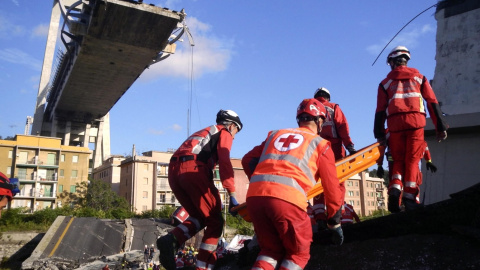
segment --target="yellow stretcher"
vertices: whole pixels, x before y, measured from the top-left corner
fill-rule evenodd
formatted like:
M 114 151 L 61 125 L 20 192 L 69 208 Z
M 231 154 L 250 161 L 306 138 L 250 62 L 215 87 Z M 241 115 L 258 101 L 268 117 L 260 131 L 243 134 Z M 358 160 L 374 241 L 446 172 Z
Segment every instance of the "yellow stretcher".
M 352 176 L 363 171 L 368 168 L 377 163 L 378 159 L 383 158 L 384 147 L 377 142 L 373 144 L 361 149 L 356 153 L 352 155 L 346 157 L 340 160 L 335 163 L 337 172 L 337 176 L 340 183 L 342 183 Z M 248 214 L 247 207 L 246 203 L 243 203 L 233 208 L 232 211 L 238 211 L 239 215 L 247 222 L 252 222 Z M 314 186 L 307 194 L 307 199 L 310 199 L 322 193 L 323 192 L 323 188 L 319 180 Z

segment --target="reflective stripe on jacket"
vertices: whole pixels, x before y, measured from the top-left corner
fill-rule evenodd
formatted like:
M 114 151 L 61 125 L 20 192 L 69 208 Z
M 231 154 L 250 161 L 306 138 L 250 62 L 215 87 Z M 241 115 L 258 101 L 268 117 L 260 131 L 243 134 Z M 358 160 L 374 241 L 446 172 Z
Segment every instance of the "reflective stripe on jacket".
M 306 212 L 307 204 L 306 194 L 318 180 L 318 159 L 322 152 L 329 148 L 329 143 L 307 128 L 297 128 L 293 129 L 286 129 L 270 132 L 266 140 L 261 157 L 250 180 L 249 188 L 247 193 L 247 197 L 258 196 L 268 196 L 281 199 L 296 205 Z

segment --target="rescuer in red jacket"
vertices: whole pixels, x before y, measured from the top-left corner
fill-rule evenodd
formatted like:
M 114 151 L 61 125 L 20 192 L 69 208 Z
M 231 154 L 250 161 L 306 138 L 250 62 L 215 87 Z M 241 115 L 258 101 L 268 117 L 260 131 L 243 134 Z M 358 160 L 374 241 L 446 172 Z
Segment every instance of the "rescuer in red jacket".
M 4 174 L 0 171 L 0 219 L 1 217 L 1 212 L 8 204 L 8 202 L 12 201 L 13 197 L 18 193 L 20 192 L 18 188 L 18 179 L 16 178 L 9 178 Z
M 335 244 L 341 244 L 343 240 L 343 232 L 340 225 L 341 209 L 343 198 L 336 172 L 334 156 L 329 141 L 322 139 L 319 135 L 326 113 L 324 106 L 317 99 L 307 99 L 302 101 L 297 110 L 297 116 L 298 128 L 283 129 L 269 132 L 268 136 L 262 144 L 255 147 L 243 157 L 242 164 L 245 171 L 250 180 L 247 196 L 247 211 L 252 220 L 260 248 L 260 252 L 252 269 L 264 269 L 268 270 L 279 269 L 303 269 L 310 258 L 310 245 L 312 241 L 312 229 L 310 220 L 307 214 L 307 193 L 320 178 L 326 195 L 328 214 L 328 227 L 332 232 L 332 239 Z
M 342 159 L 346 154 L 345 150 L 343 146 L 349 151 L 349 156 L 357 152 L 354 147 L 354 144 L 351 139 L 349 133 L 349 128 L 347 120 L 343 112 L 340 108 L 338 104 L 330 102 L 330 94 L 329 90 L 324 87 L 321 87 L 316 90 L 314 97 L 322 103 L 325 107 L 327 112 L 327 116 L 322 128 L 321 134 L 320 135 L 321 137 L 330 141 L 335 156 L 335 160 Z
M 353 206 L 345 202 L 344 201 L 342 214 L 341 221 L 341 225 L 344 226 L 349 224 L 353 224 L 353 220 L 355 220 L 355 222 L 359 224 L 360 220 L 353 207 Z
M 427 79 L 417 69 L 406 67 L 411 55 L 408 49 L 402 46 L 398 46 L 391 51 L 386 59 L 392 70 L 378 87 L 377 102 L 374 125 L 374 136 L 381 142 L 385 142 L 385 129 L 384 124 L 386 120 L 390 136 L 388 143 L 394 162 L 388 190 L 389 197 L 388 202 L 388 208 L 390 212 L 400 212 L 399 204 L 402 191 L 406 194 L 415 194 L 417 187 L 415 183 L 419 169 L 418 165 L 423 153 L 422 147 L 424 139 L 424 129 L 426 122 L 425 100 L 431 118 L 436 129 L 438 142 L 447 138 L 447 125 L 444 120 L 437 99 Z M 412 198 L 405 196 L 405 200 L 415 200 L 415 196 Z
M 409 205 L 405 207 L 407 211 L 415 209 L 420 203 L 419 197 L 420 193 L 420 186 L 422 183 L 422 173 L 419 169 L 415 184 L 418 190 L 414 190 L 414 193 L 409 194 L 404 191 L 402 198 L 410 198 L 415 197 L 415 205 Z M 383 179 L 384 175 L 383 160 L 383 156 L 386 155 L 388 164 L 389 171 L 389 179 L 392 179 L 392 170 L 394 161 L 391 154 L 387 144 L 387 152 L 381 153 L 381 157 L 378 162 L 377 176 Z M 422 155 L 426 163 L 426 169 L 431 171 L 433 173 L 437 172 L 437 167 L 433 164 L 427 142 L 425 140 L 422 147 L 424 151 Z M 403 199 L 404 207 L 405 203 L 409 204 L 413 203 L 412 200 L 407 200 Z M 402 203 L 402 199 L 399 202 L 400 206 Z M 388 139 L 389 135 L 387 132 L 387 143 Z
M 177 150 L 171 158 L 169 166 L 168 177 L 170 186 L 175 196 L 188 213 L 189 217 L 172 231 L 157 240 L 157 247 L 159 248 L 161 264 L 168 270 L 175 270 L 175 257 L 176 249 L 201 230 L 206 227 L 197 258 L 196 269 L 213 269 L 216 261 L 216 251 L 218 240 L 222 233 L 224 222 L 222 215 L 222 203 L 218 189 L 214 186 L 213 175 L 214 168 L 218 163 L 222 185 L 227 191 L 230 197 L 229 209 L 238 205 L 235 196 L 234 173 L 230 158 L 230 151 L 234 137 L 243 128 L 239 116 L 232 110 L 220 110 L 217 115 L 216 124 L 201 130 L 191 135 Z

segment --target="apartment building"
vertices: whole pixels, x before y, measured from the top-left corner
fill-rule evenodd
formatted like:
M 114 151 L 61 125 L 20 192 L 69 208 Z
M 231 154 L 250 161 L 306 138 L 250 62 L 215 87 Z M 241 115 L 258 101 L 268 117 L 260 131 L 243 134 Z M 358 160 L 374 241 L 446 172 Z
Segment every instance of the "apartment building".
M 356 213 L 360 216 L 369 216 L 375 211 L 381 209 L 385 209 L 385 202 L 387 195 L 387 190 L 383 178 L 375 178 L 369 176 L 368 172 L 364 171 L 353 176 L 344 182 L 346 191 L 345 197 L 345 201 L 354 207 Z
M 61 138 L 21 135 L 16 135 L 14 140 L 0 140 L 0 170 L 10 178 L 18 178 L 20 187 L 20 192 L 10 204 L 10 208 L 25 207 L 33 211 L 48 208 L 54 208 L 62 205 L 62 201 L 58 198 L 61 193 L 75 193 L 78 183 L 88 181 L 89 165 L 89 161 L 92 151 L 85 147 L 69 146 L 61 145 Z M 67 203 L 66 199 L 63 203 Z
M 137 213 L 148 210 L 159 209 L 166 205 L 175 207 L 180 205 L 171 190 L 168 181 L 168 165 L 173 152 L 148 151 L 131 157 L 111 157 L 99 167 L 93 169 L 93 178 L 102 180 L 111 183 L 113 189 L 118 182 L 118 194 L 126 199 Z M 248 180 L 241 166 L 241 160 L 237 159 L 232 159 L 232 164 L 234 168 L 234 173 L 236 189 L 237 198 L 245 198 L 248 187 Z M 226 198 L 226 193 L 221 183 L 218 169 L 214 169 L 214 184 L 219 190 L 222 201 L 225 202 Z M 119 173 L 115 173 L 118 169 Z
M 105 182 L 110 184 L 113 191 L 120 195 L 120 181 L 121 169 L 120 165 L 126 158 L 123 156 L 117 155 L 108 157 L 99 167 L 92 169 L 92 179 L 101 180 Z

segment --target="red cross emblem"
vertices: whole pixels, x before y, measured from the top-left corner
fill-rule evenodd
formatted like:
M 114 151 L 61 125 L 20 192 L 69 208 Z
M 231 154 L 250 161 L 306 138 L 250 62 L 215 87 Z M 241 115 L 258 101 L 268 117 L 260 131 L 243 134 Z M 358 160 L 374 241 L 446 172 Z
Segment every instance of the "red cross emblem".
M 305 138 L 300 134 L 292 133 L 287 133 L 281 135 L 275 140 L 274 145 L 277 150 L 282 151 L 288 151 L 296 148 L 300 146 Z

